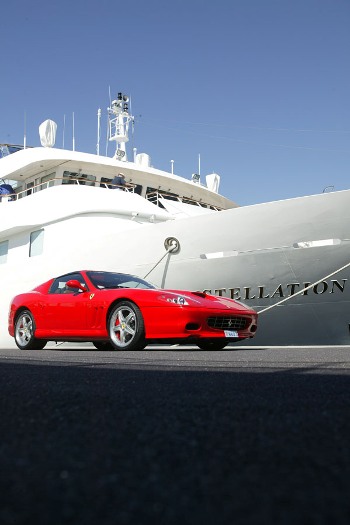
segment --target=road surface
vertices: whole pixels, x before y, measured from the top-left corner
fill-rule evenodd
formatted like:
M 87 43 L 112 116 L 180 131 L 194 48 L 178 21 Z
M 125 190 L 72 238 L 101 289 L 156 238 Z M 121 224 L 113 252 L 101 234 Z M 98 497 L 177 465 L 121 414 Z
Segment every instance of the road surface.
M 142 352 L 97 352 L 92 347 L 63 344 L 40 351 L 0 350 L 1 420 L 0 458 L 1 462 L 0 521 L 2 525 L 109 524 L 141 525 L 151 523 L 163 525 L 228 524 L 348 524 L 350 520 L 350 347 L 290 348 L 238 348 L 216 352 L 203 352 L 190 348 L 153 346 Z

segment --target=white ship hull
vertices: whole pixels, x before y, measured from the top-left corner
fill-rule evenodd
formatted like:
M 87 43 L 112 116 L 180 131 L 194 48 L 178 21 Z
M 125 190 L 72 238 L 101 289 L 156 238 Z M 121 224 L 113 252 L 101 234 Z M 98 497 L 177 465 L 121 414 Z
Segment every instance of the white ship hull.
M 253 341 L 253 345 L 296 345 L 349 344 L 350 279 L 349 274 L 350 252 L 350 191 L 338 192 L 225 210 L 220 212 L 208 212 L 198 216 L 166 219 L 166 214 L 159 209 L 159 214 L 151 214 L 151 204 L 137 195 L 129 195 L 127 205 L 123 204 L 124 192 L 112 192 L 101 202 L 95 188 L 84 186 L 61 186 L 36 193 L 18 202 L 0 205 L 13 208 L 7 218 L 9 228 L 3 227 L 1 238 L 11 238 L 12 249 L 6 264 L 0 265 L 1 292 L 0 307 L 1 345 L 13 343 L 7 335 L 7 311 L 12 295 L 28 290 L 48 278 L 62 273 L 80 269 L 114 270 L 134 273 L 162 287 L 204 290 L 238 299 L 255 308 L 259 312 L 272 305 L 277 305 L 260 314 L 258 333 Z M 45 250 L 40 256 L 28 258 L 29 233 L 40 228 L 45 229 Z M 181 246 L 177 253 L 166 253 L 164 242 L 170 237 L 175 237 Z M 29 216 L 24 213 L 25 205 L 32 210 Z M 111 193 L 116 205 L 110 206 Z M 291 297 L 278 306 L 286 297 Z

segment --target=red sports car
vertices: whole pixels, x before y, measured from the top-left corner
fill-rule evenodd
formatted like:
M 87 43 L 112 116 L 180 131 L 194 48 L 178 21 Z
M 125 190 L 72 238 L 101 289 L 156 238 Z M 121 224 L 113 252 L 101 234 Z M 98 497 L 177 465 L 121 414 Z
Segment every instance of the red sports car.
M 99 271 L 78 271 L 54 278 L 26 293 L 16 296 L 12 301 L 9 314 L 9 332 L 20 349 L 42 349 L 48 341 L 92 342 L 97 349 L 140 350 L 150 343 L 166 343 L 195 344 L 203 350 L 219 350 L 231 342 L 253 337 L 257 328 L 257 312 L 231 299 L 198 292 L 159 289 L 142 279 L 127 274 Z

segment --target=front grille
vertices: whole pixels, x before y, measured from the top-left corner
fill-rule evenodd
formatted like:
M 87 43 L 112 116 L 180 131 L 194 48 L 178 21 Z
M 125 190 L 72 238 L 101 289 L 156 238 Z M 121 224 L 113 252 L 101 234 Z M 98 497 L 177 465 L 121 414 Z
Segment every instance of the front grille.
M 218 316 L 216 317 L 208 317 L 208 325 L 213 328 L 225 330 L 243 330 L 247 328 L 250 322 L 250 319 L 245 317 Z

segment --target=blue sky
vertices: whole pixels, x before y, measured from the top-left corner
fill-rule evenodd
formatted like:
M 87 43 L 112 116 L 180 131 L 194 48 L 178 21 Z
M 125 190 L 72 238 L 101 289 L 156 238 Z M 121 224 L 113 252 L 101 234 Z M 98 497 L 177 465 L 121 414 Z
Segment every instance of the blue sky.
M 58 123 L 56 147 L 63 146 L 63 123 L 66 118 L 64 138 L 66 148 L 72 145 L 72 115 L 74 111 L 76 149 L 93 153 L 96 149 L 97 108 L 102 108 L 102 130 L 101 151 L 105 152 L 106 110 L 109 104 L 109 87 L 114 98 L 119 90 L 131 96 L 135 127 L 130 145 L 150 155 L 154 167 L 170 170 L 170 160 L 174 158 L 174 173 L 187 177 L 198 170 L 198 154 L 201 154 L 201 176 L 215 171 L 221 175 L 220 192 L 242 205 L 322 192 L 327 185 L 339 190 L 350 188 L 350 0 L 171 0 L 68 0 L 53 2 L 38 0 L 12 0 L 1 5 L 0 40 L 2 54 L 0 84 L 0 143 L 23 143 L 24 115 L 26 115 L 27 145 L 40 146 L 38 125 L 49 117 Z

